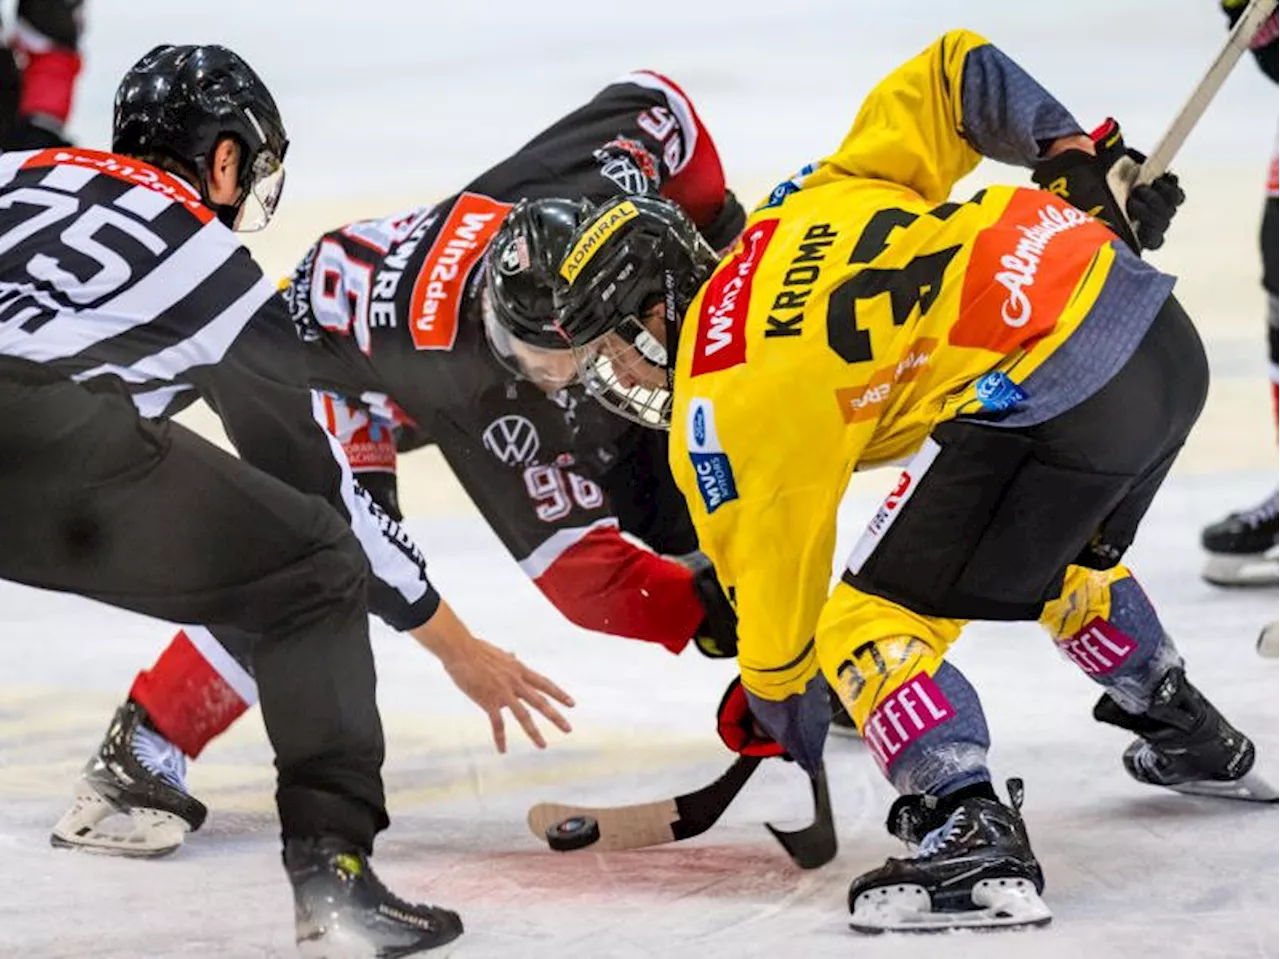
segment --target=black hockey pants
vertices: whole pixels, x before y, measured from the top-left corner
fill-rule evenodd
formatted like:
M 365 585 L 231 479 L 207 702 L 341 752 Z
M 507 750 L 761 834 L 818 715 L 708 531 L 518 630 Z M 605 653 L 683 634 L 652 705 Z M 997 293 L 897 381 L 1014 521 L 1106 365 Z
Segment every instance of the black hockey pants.
M 304 494 L 233 457 L 180 426 L 143 420 L 123 393 L 82 387 L 39 365 L 0 356 L 0 578 L 80 595 L 172 622 L 223 625 L 259 635 L 252 657 L 266 728 L 277 757 L 279 813 L 284 837 L 338 835 L 371 849 L 374 835 L 387 824 L 381 774 L 385 742 L 375 700 L 375 671 L 369 642 L 366 600 L 368 565 L 355 537 L 339 515 L 321 498 Z

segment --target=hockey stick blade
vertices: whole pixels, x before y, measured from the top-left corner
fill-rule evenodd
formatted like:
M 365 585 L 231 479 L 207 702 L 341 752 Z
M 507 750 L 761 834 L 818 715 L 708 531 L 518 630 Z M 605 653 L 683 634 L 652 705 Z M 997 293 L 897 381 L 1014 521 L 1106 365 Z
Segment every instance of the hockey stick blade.
M 1277 10 L 1278 0 L 1252 0 L 1229 34 L 1222 48 L 1169 127 L 1138 172 L 1136 180 L 1137 184 L 1149 184 L 1167 171 L 1172 160 L 1200 119 L 1237 62 L 1248 49 L 1250 42 L 1263 23 Z
M 715 781 L 690 793 L 657 801 L 617 807 L 591 807 L 539 802 L 528 811 L 527 823 L 534 836 L 544 842 L 548 841 L 547 830 L 567 819 L 590 818 L 598 824 L 599 837 L 584 847 L 602 851 L 627 850 L 684 840 L 704 833 L 717 822 L 755 771 L 761 761 L 759 757 L 739 756 L 729 768 Z
M 837 842 L 825 768 L 820 765 L 818 775 L 810 779 L 815 809 L 814 823 L 797 831 L 783 831 L 766 822 L 766 828 L 783 847 L 796 865 L 803 869 L 816 869 L 830 862 L 837 854 Z

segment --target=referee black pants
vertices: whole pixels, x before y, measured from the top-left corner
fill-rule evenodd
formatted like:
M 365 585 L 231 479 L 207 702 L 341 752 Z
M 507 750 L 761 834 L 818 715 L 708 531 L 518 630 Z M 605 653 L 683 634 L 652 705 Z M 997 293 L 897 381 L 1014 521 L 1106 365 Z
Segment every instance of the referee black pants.
M 0 356 L 0 578 L 43 588 L 73 593 L 172 622 L 255 634 L 252 663 L 278 771 L 277 799 L 284 838 L 338 834 L 370 850 L 375 833 L 387 825 L 381 775 L 384 741 L 375 699 L 375 671 L 369 643 L 366 598 L 368 563 L 347 524 L 323 499 L 303 493 L 228 454 L 178 425 L 143 420 L 124 394 L 86 389 L 39 365 Z

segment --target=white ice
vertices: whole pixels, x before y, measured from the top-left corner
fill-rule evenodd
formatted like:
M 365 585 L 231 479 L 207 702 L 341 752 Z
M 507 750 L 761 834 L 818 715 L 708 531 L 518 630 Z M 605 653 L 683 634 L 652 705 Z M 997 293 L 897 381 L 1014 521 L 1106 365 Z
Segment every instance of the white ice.
M 982 693 L 994 738 L 993 771 L 1027 780 L 1027 823 L 1048 878 L 1049 929 L 1019 934 L 863 939 L 845 929 L 845 891 L 851 877 L 898 850 L 881 825 L 892 794 L 860 747 L 833 740 L 828 757 L 842 852 L 833 864 L 810 874 L 793 869 L 760 824 L 798 824 L 810 814 L 805 783 L 791 767 L 765 768 L 714 830 L 690 842 L 628 854 L 553 854 L 526 832 L 523 812 L 536 800 L 615 804 L 673 795 L 711 780 L 730 760 L 713 733 L 712 712 L 732 667 L 580 631 L 566 624 L 526 581 L 427 452 L 404 461 L 404 496 L 440 587 L 475 629 L 549 673 L 578 697 L 574 731 L 541 754 L 519 741 L 507 758 L 494 755 L 484 720 L 410 641 L 375 626 L 389 754 L 385 773 L 394 825 L 380 841 L 375 862 L 395 889 L 460 909 L 469 928 L 456 955 L 540 959 L 863 957 L 1277 957 L 1277 809 L 1165 794 L 1130 782 L 1118 762 L 1127 738 L 1088 717 L 1098 690 L 1032 626 L 972 626 L 954 656 Z M 652 2 L 609 6 L 562 0 L 457 3 L 230 0 L 214 5 L 136 0 L 89 4 L 88 61 L 72 129 L 84 144 L 106 144 L 113 87 L 126 66 L 155 42 L 221 41 L 241 50 L 274 87 L 293 138 L 284 212 L 255 246 L 272 270 L 285 270 L 323 226 L 446 195 L 616 74 L 650 65 L 683 82 L 716 137 L 733 185 L 750 198 L 839 140 L 862 91 L 945 28 L 963 24 L 987 34 L 1030 68 L 1088 124 L 1114 112 L 1136 145 L 1152 143 L 1216 50 L 1223 28 L 1212 0 L 1083 0 L 1057 5 L 1004 2 Z M 194 764 L 191 785 L 212 808 L 209 824 L 169 861 L 131 862 L 50 850 L 46 837 L 119 698 L 169 638 L 167 626 L 76 599 L 0 584 L 0 956 L 31 957 L 253 957 L 291 954 L 290 901 L 278 860 L 270 756 L 256 710 Z M 1190 198 L 1159 262 L 1180 275 L 1179 292 L 1200 325 L 1215 371 L 1214 395 L 1174 477 L 1162 492 L 1130 557 L 1203 690 L 1258 743 L 1261 770 L 1277 777 L 1277 666 L 1252 652 L 1253 636 L 1276 615 L 1276 591 L 1220 592 L 1199 582 L 1198 527 L 1275 487 L 1275 455 L 1266 395 L 1256 244 L 1259 191 L 1276 126 L 1276 89 L 1243 63 L 1179 159 Z M 878 479 L 860 480 L 844 511 L 842 551 L 874 505 Z

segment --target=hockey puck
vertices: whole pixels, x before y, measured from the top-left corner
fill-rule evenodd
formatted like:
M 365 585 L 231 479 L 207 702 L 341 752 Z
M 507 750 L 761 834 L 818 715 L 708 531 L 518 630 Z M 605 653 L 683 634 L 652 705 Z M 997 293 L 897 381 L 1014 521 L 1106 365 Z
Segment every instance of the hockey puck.
M 547 842 L 551 849 L 559 851 L 570 851 L 584 848 L 596 842 L 600 837 L 599 825 L 596 819 L 588 816 L 574 816 L 548 826 L 545 833 Z

